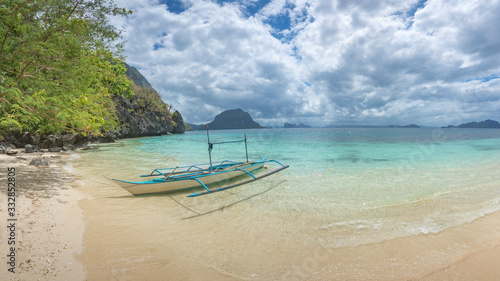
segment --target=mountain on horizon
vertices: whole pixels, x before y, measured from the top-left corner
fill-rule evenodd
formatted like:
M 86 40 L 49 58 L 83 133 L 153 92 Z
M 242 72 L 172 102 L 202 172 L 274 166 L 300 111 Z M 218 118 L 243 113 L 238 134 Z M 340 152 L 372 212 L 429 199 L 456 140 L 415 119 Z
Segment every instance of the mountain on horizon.
M 214 130 L 241 129 L 265 128 L 256 123 L 248 113 L 239 108 L 235 109 L 227 110 L 217 115 L 212 122 L 208 123 L 209 129 Z M 206 129 L 207 124 L 199 125 L 193 124 L 189 124 L 193 130 L 202 130 Z
M 299 125 L 293 124 L 295 123 L 290 123 L 286 122 L 283 126 L 285 128 L 312 128 L 311 126 L 301 123 Z
M 415 124 L 403 125 L 358 125 L 332 125 L 334 124 L 323 127 L 325 128 L 421 128 L 420 126 Z
M 441 127 L 444 128 L 500 128 L 500 123 L 497 121 L 489 119 L 486 120 L 478 122 L 473 122 L 465 123 L 457 126 L 451 125 L 446 126 L 448 127 Z

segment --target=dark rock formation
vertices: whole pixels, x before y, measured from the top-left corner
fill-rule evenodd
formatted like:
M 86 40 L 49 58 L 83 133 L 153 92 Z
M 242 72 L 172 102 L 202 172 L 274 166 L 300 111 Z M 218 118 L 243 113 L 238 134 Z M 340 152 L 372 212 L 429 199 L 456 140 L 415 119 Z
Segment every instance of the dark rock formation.
M 152 136 L 170 133 L 174 132 L 174 125 L 165 113 L 157 111 L 150 107 L 150 104 L 143 104 L 138 97 L 134 96 L 129 100 L 121 96 L 116 96 L 114 99 L 116 106 L 117 114 L 120 121 L 120 130 L 116 132 L 118 136 L 124 138 L 146 136 Z M 113 136 L 107 136 L 112 139 L 113 139 Z
M 12 132 L 14 133 L 4 134 L 3 135 L 3 143 L 4 141 L 6 147 L 13 146 L 13 148 L 20 147 L 18 148 L 24 147 L 25 142 L 24 144 L 23 138 L 25 140 L 27 139 L 23 136 L 26 134 L 21 134 L 18 132 Z M 25 143 L 28 144 L 39 144 L 37 143 L 30 143 L 29 141 Z M 0 139 L 2 139 L 1 136 Z
M 41 148 L 45 149 L 65 146 L 80 145 L 89 139 L 80 134 L 66 133 L 59 133 L 47 136 L 41 136 L 37 134 L 32 134 L 28 132 L 25 132 L 21 134 L 17 132 L 13 132 L 2 135 L 4 136 L 3 142 L 17 148 L 25 148 L 26 152 L 33 150 L 33 152 L 38 152 Z
M 204 130 L 206 129 L 206 125 L 199 125 L 190 123 L 186 123 L 191 127 L 191 129 L 195 131 L 198 130 Z
M 72 145 L 66 145 L 62 147 L 62 150 L 65 151 L 74 151 L 75 149 L 76 148 Z
M 234 109 L 232 110 L 228 110 L 221 113 L 215 117 L 214 121 L 210 122 L 208 125 L 211 130 L 236 129 L 264 128 L 254 121 L 253 120 L 249 113 L 246 112 L 241 109 Z
M 114 97 L 118 118 L 120 122 L 120 128 L 118 132 L 112 132 L 106 139 L 113 139 L 117 137 L 124 138 L 132 137 L 151 136 L 173 133 L 184 133 L 186 129 L 181 114 L 177 111 L 170 114 L 171 107 L 164 103 L 157 92 L 152 88 L 150 84 L 138 70 L 126 64 L 127 70 L 126 74 L 135 84 L 133 88 L 135 94 L 130 100 L 118 95 Z
M 25 152 L 28 153 L 41 152 L 41 151 L 37 145 L 26 144 L 25 147 Z
M 173 129 L 172 133 L 176 134 L 180 134 L 184 133 L 187 129 L 185 125 L 185 123 L 181 114 L 177 111 L 175 111 L 172 115 L 172 121 L 174 125 L 174 129 Z
M 150 84 L 144 76 L 134 67 L 130 66 L 127 64 L 125 64 L 127 71 L 126 69 L 126 74 L 128 78 L 134 82 L 137 86 L 144 88 L 152 88 L 151 84 Z
M 488 119 L 483 121 L 477 122 L 473 122 L 465 123 L 457 126 L 451 125 L 446 126 L 448 127 L 441 127 L 444 128 L 500 128 L 500 123 L 494 120 Z
M 284 128 L 311 128 L 311 126 L 303 124 L 302 123 L 298 125 L 286 122 L 284 125 Z
M 225 111 L 216 116 L 214 120 L 208 124 L 210 130 L 240 129 L 264 128 L 254 121 L 250 115 L 250 114 L 238 108 L 239 109 L 234 109 Z M 194 130 L 206 130 L 207 124 L 198 125 L 194 124 L 187 124 Z
M 18 151 L 14 150 L 10 147 L 7 147 L 5 151 L 5 154 L 10 155 L 14 155 L 18 153 Z
M 98 149 L 98 147 L 87 143 L 83 145 L 81 149 L 84 150 L 94 150 Z
M 47 159 L 43 157 L 44 158 L 34 158 L 29 164 L 29 165 L 42 166 L 48 166 L 50 163 L 51 162 Z
M 386 127 L 390 128 L 421 128 L 421 127 L 415 124 L 412 124 L 408 125 L 403 125 L 405 126 L 397 125 L 390 125 Z
M 194 130 L 191 126 L 191 125 L 185 122 L 184 123 L 186 132 L 187 131 L 193 131 Z

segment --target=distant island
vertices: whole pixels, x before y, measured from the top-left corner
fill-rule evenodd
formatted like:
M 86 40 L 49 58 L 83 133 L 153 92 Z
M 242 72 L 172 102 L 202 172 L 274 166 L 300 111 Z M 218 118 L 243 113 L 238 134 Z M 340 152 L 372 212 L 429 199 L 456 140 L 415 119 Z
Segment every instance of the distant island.
M 324 128 L 421 128 L 421 127 L 415 124 L 410 124 L 408 125 L 403 125 L 405 126 L 399 125 L 388 125 L 384 126 L 366 125 L 329 125 Z
M 208 124 L 210 129 L 216 130 L 231 129 L 241 129 L 260 128 L 264 128 L 254 121 L 250 115 L 250 114 L 239 108 L 225 111 L 216 116 L 214 120 Z M 423 128 L 420 126 L 415 124 L 401 125 L 342 125 L 331 124 L 322 128 L 399 128 L 405 128 L 414 129 Z M 451 125 L 440 127 L 443 128 L 500 128 L 500 123 L 497 121 L 488 119 L 480 122 L 471 122 L 458 125 Z M 303 123 L 297 124 L 288 122 L 284 123 L 282 128 L 312 128 L 312 126 Z M 188 124 L 186 125 L 191 126 L 192 130 L 205 130 L 207 124 L 200 125 L 192 124 Z M 186 130 L 190 130 L 188 126 Z
M 300 123 L 299 125 L 294 124 L 286 122 L 283 127 L 286 128 L 312 128 L 311 126 Z
M 264 128 L 254 121 L 250 115 L 250 114 L 239 108 L 225 111 L 217 115 L 212 122 L 208 123 L 209 129 L 214 130 L 241 129 L 245 129 Z M 207 124 L 198 125 L 194 124 L 189 124 L 193 130 L 205 130 L 207 125 Z
M 392 128 L 421 128 L 421 127 L 415 124 L 411 124 L 403 126 L 397 125 L 391 125 L 385 127 Z
M 451 125 L 446 126 L 441 128 L 500 128 L 500 123 L 497 121 L 489 119 L 486 120 L 478 122 L 471 122 L 462 124 L 457 126 Z

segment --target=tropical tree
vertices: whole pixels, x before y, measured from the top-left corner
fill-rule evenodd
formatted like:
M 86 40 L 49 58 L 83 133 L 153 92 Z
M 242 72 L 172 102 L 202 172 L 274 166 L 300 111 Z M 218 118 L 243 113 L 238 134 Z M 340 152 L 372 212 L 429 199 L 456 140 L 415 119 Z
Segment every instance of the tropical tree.
M 125 15 L 131 12 L 116 7 L 110 0 L 0 0 L 0 133 L 13 130 L 21 132 L 26 131 L 38 133 L 43 135 L 63 131 L 98 134 L 102 131 L 115 128 L 117 123 L 111 98 L 113 94 L 131 96 L 131 81 L 126 78 L 122 55 L 122 42 L 120 32 L 108 23 L 108 16 Z

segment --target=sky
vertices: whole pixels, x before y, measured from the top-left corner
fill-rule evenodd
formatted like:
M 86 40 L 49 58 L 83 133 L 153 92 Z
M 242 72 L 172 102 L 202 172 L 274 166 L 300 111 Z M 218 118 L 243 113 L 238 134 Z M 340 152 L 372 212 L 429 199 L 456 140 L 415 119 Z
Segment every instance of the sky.
M 390 0 L 314 0 L 240 0 L 228 1 L 212 0 L 114 0 L 118 6 L 132 10 L 133 14 L 126 17 L 111 18 L 111 24 L 124 32 L 126 61 L 140 71 L 160 94 L 163 100 L 181 112 L 186 122 L 197 124 L 207 123 L 224 110 L 239 108 L 250 113 L 253 118 L 263 126 L 282 126 L 285 122 L 309 124 L 313 126 L 340 125 L 367 125 L 416 124 L 424 126 L 458 125 L 466 122 L 492 119 L 500 121 L 500 0 L 416 0 L 412 1 Z

